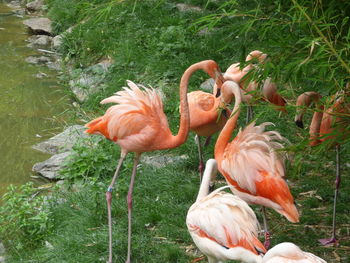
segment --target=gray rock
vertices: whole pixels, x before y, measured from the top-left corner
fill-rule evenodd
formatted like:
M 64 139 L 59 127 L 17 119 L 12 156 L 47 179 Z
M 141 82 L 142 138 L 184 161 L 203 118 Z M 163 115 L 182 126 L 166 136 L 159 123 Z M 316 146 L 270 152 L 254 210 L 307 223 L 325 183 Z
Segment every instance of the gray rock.
M 29 12 L 33 12 L 40 11 L 42 8 L 43 4 L 43 0 L 37 0 L 30 2 L 26 4 L 26 8 Z
M 163 154 L 165 155 L 144 156 L 141 157 L 141 162 L 148 165 L 152 166 L 156 168 L 162 168 L 167 166 L 167 165 L 186 160 L 189 158 L 188 155 L 184 155 L 176 156 L 168 154 Z
M 7 2 L 7 6 L 14 9 L 20 9 L 21 7 L 21 3 L 18 1 L 12 1 L 8 3 Z
M 77 75 L 77 78 L 73 78 L 73 79 L 69 81 L 69 86 L 79 102 L 83 102 L 91 95 L 105 88 L 107 86 L 103 82 L 108 72 L 109 68 L 112 64 L 112 61 L 107 59 L 97 64 L 91 66 L 84 70 L 84 72 Z M 72 72 L 71 75 L 75 75 Z
M 38 78 L 41 79 L 49 76 L 47 74 L 43 72 L 40 72 L 34 75 L 37 79 Z
M 5 263 L 5 255 L 6 251 L 5 247 L 1 241 L 0 242 L 0 263 Z
M 52 35 L 52 33 L 51 20 L 47 18 L 42 17 L 40 18 L 34 18 L 28 19 L 23 21 L 23 25 L 24 24 L 30 28 L 30 30 L 34 32 L 34 34 L 41 34 Z
M 215 80 L 211 78 L 209 79 L 208 79 L 205 81 L 200 85 L 200 89 L 202 89 L 211 93 L 213 90 L 213 88 L 215 84 Z
M 203 11 L 200 7 L 196 6 L 194 6 L 182 3 L 177 3 L 179 4 L 176 4 L 177 9 L 181 12 L 201 12 Z
M 59 35 L 55 36 L 52 40 L 52 47 L 53 49 L 57 49 L 61 46 L 62 42 L 62 35 Z
M 68 152 L 63 152 L 65 153 L 56 154 L 52 156 L 52 157 L 45 161 L 37 163 L 32 167 L 32 171 L 37 173 L 48 179 L 56 179 L 59 175 L 59 170 L 63 168 L 65 159 L 72 153 Z
M 31 64 L 46 64 L 52 61 L 51 60 L 49 57 L 43 56 L 35 57 L 37 56 L 30 56 L 26 58 L 25 61 Z
M 47 46 L 51 44 L 53 38 L 49 36 L 45 35 L 34 35 L 36 36 L 32 36 L 27 39 L 27 40 L 31 43 L 26 46 L 32 47 L 36 47 Z
M 58 134 L 51 138 L 46 141 L 37 144 L 32 147 L 33 148 L 40 151 L 47 153 L 54 154 L 58 153 L 60 151 L 68 151 L 72 149 L 72 148 L 79 138 L 85 137 L 89 136 L 83 132 L 87 129 L 84 126 L 80 125 L 74 125 L 67 128 L 63 131 L 64 132 Z

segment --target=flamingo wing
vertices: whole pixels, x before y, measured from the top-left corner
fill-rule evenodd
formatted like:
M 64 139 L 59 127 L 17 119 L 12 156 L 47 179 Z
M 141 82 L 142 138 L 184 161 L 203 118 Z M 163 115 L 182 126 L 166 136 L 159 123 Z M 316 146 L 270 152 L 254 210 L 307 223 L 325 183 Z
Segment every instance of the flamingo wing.
M 225 254 L 228 260 L 229 250 L 233 248 L 243 249 L 248 253 L 258 255 L 258 252 L 265 252 L 265 248 L 256 237 L 258 229 L 258 223 L 255 214 L 247 204 L 238 197 L 228 193 L 220 191 L 222 189 L 218 189 L 194 204 L 191 207 L 188 213 L 186 222 L 190 233 L 196 244 L 204 254 L 218 258 L 223 258 Z
M 252 203 L 263 205 L 274 209 L 286 217 L 290 222 L 298 222 L 299 215 L 294 203 L 294 200 L 291 194 L 288 186 L 284 179 L 285 172 L 284 165 L 284 157 L 277 150 L 284 148 L 280 141 L 287 141 L 277 131 L 265 131 L 265 127 L 271 123 L 264 123 L 258 126 L 253 122 L 242 131 L 240 131 L 233 141 L 226 147 L 219 169 L 223 174 L 230 185 L 233 186 L 232 191 L 246 201 Z
M 128 81 L 129 88 L 124 87 L 122 91 L 118 91 L 115 95 L 101 101 L 101 104 L 112 103 L 118 104 L 110 107 L 103 116 L 96 119 L 85 125 L 89 128 L 86 132 L 91 133 L 99 133 L 103 135 L 107 138 L 116 142 L 122 145 L 124 139 L 128 139 L 129 147 L 124 144 L 125 148 L 131 148 L 128 150 L 139 152 L 141 149 L 134 149 L 133 145 L 137 148 L 148 148 L 147 151 L 152 150 L 152 147 L 149 147 L 153 140 L 163 132 L 171 134 L 166 117 L 163 111 L 163 106 L 161 98 L 156 90 L 141 86 L 142 90 L 134 82 Z

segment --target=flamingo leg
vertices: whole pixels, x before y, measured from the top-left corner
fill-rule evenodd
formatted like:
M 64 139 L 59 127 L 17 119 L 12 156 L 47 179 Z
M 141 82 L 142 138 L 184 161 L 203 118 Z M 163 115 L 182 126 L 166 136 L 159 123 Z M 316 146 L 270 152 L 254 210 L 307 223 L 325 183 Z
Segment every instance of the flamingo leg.
M 208 136 L 204 144 L 204 147 L 207 147 L 210 143 L 212 136 Z
M 204 170 L 205 164 L 204 166 L 203 157 L 202 148 L 201 143 L 200 136 L 196 135 L 195 138 L 196 143 L 198 147 L 199 163 L 199 167 L 198 167 L 200 175 L 200 182 L 202 181 L 202 177 Z
M 267 220 L 266 211 L 265 207 L 262 207 L 263 216 L 264 232 L 265 238 L 264 245 L 267 250 L 269 249 L 270 245 L 270 233 L 268 231 L 268 227 Z
M 334 198 L 333 209 L 333 213 L 332 232 L 332 236 L 331 238 L 321 239 L 318 241 L 323 245 L 325 245 L 329 244 L 336 243 L 337 239 L 336 238 L 336 206 L 339 189 L 340 184 L 341 180 L 340 167 L 340 145 L 336 145 L 336 172 L 335 189 Z
M 253 118 L 254 117 L 253 108 L 251 105 L 248 105 L 247 109 L 246 124 L 249 124 L 250 122 Z
M 112 193 L 113 187 L 117 178 L 118 178 L 120 169 L 125 158 L 127 154 L 127 152 L 123 151 L 121 152 L 121 156 L 120 158 L 113 177 L 111 183 L 108 188 L 106 193 L 106 197 L 108 213 L 108 217 L 109 235 L 109 258 L 108 262 L 111 263 L 112 263 L 112 220 L 111 211 Z
M 132 230 L 131 232 L 132 222 L 132 196 L 134 185 L 135 177 L 137 169 L 137 165 L 138 165 L 140 159 L 140 155 L 139 153 L 135 153 L 135 156 L 133 169 L 127 197 L 128 211 L 128 250 L 127 259 L 126 263 L 130 263 L 131 261 L 131 236 Z

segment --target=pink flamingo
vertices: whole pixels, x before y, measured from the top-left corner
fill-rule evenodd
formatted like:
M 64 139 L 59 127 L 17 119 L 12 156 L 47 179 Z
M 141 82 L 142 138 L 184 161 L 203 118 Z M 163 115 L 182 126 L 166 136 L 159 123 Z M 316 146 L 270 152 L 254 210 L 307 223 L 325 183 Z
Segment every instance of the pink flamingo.
M 326 261 L 318 257 L 311 253 L 302 251 L 299 247 L 292 243 L 286 242 L 277 245 L 272 248 L 267 252 L 263 258 L 263 259 L 262 263 L 327 263 Z
M 295 122 L 298 127 L 303 128 L 303 116 L 305 111 L 305 107 L 309 107 L 313 102 L 317 104 L 312 120 L 309 130 L 310 138 L 309 146 L 316 146 L 326 140 L 331 141 L 331 145 L 335 145 L 336 151 L 336 170 L 335 191 L 334 196 L 333 211 L 332 234 L 331 238 L 320 239 L 319 241 L 324 245 L 336 242 L 336 206 L 341 178 L 340 169 L 340 144 L 336 141 L 344 137 L 349 138 L 349 132 L 344 129 L 341 123 L 343 119 L 342 116 L 350 114 L 350 105 L 344 103 L 344 94 L 339 93 L 333 96 L 331 100 L 333 104 L 327 109 L 324 112 L 324 106 L 320 104 L 321 95 L 316 92 L 305 92 L 298 97 L 296 104 L 298 108 L 295 118 Z M 337 134 L 343 134 L 337 137 L 330 134 Z
M 144 88 L 143 92 L 137 85 L 130 81 L 128 81 L 129 88 L 125 88 L 114 95 L 103 100 L 101 104 L 112 103 L 117 103 L 118 105 L 111 106 L 104 115 L 86 124 L 87 130 L 86 132 L 92 134 L 101 134 L 121 147 L 121 155 L 115 173 L 106 193 L 108 212 L 109 238 L 109 262 L 112 263 L 112 232 L 111 209 L 112 190 L 119 173 L 122 164 L 126 156 L 130 151 L 135 153 L 134 165 L 127 198 L 128 208 L 128 246 L 127 263 L 130 263 L 131 253 L 131 229 L 132 207 L 132 195 L 137 166 L 142 152 L 174 148 L 182 144 L 186 141 L 188 135 L 190 122 L 187 98 L 187 89 L 190 76 L 196 71 L 202 69 L 212 77 L 218 76 L 220 73 L 217 63 L 211 60 L 207 60 L 192 65 L 185 71 L 181 79 L 180 86 L 180 127 L 177 135 L 172 135 L 165 115 L 163 111 L 163 105 L 160 97 L 155 90 Z
M 219 262 L 229 260 L 236 260 L 253 263 L 262 261 L 260 254 L 267 252 L 261 242 L 257 239 L 258 227 L 258 222 L 252 209 L 242 200 L 238 197 L 221 190 L 229 186 L 222 187 L 209 194 L 209 188 L 210 182 L 214 181 L 217 173 L 217 165 L 215 159 L 211 159 L 207 161 L 202 181 L 196 201 L 190 208 L 187 215 L 186 223 L 190 234 L 197 247 L 208 257 L 209 263 Z
M 246 77 L 248 73 L 257 67 L 251 63 L 242 69 L 240 67 L 240 63 L 234 63 L 228 68 L 224 74 L 224 79 L 233 81 L 239 84 L 243 92 L 243 101 L 249 104 L 253 98 L 251 93 L 257 90 L 259 84 L 255 80 L 248 83 Z M 281 111 L 286 112 L 285 107 L 286 103 L 285 99 L 278 94 L 277 89 L 277 85 L 271 81 L 271 78 L 268 78 L 261 83 L 263 84 L 262 91 L 263 99 L 277 106 L 277 110 Z M 261 51 L 255 50 L 250 52 L 246 58 L 246 63 L 255 59 L 260 63 L 264 63 L 267 57 L 268 56 Z M 252 119 L 253 113 L 251 105 L 249 105 L 247 115 L 247 123 Z
M 215 147 L 215 158 L 218 163 L 218 169 L 222 173 L 233 192 L 248 203 L 259 204 L 263 206 L 263 211 L 265 234 L 266 240 L 265 245 L 269 247 L 269 238 L 265 216 L 264 206 L 272 208 L 279 213 L 283 215 L 290 221 L 294 223 L 299 222 L 299 215 L 294 203 L 294 200 L 291 194 L 288 186 L 284 179 L 285 169 L 283 159 L 276 151 L 283 147 L 278 141 L 284 140 L 279 133 L 275 131 L 264 131 L 265 127 L 270 123 L 266 123 L 256 126 L 254 122 L 238 133 L 234 140 L 230 142 L 233 130 L 234 130 L 240 113 L 241 95 L 241 91 L 238 85 L 234 82 L 230 81 L 226 81 L 223 85 L 222 89 L 230 90 L 234 94 L 235 100 L 234 108 L 229 120 L 227 121 L 218 138 Z
M 202 149 L 200 137 L 207 137 L 206 143 L 204 145 L 206 146 L 209 142 L 211 136 L 222 129 L 226 122 L 231 112 L 226 106 L 224 102 L 220 98 L 220 91 L 223 80 L 222 74 L 221 73 L 216 76 L 216 85 L 217 89 L 211 94 L 206 92 L 200 91 L 196 91 L 188 93 L 188 100 L 190 116 L 190 130 L 196 133 L 196 137 L 195 137 L 198 150 L 199 160 L 199 164 L 200 178 L 202 174 L 204 169 Z

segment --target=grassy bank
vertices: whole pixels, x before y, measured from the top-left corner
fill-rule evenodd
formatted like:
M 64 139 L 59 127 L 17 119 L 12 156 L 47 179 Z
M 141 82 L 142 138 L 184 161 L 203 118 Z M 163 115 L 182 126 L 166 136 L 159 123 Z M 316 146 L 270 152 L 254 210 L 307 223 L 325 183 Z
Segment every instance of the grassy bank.
M 125 86 L 127 79 L 162 89 L 164 96 L 164 109 L 173 132 L 177 131 L 178 119 L 178 86 L 181 75 L 190 64 L 206 59 L 214 59 L 225 69 L 232 63 L 242 60 L 250 50 L 259 49 L 272 54 L 278 52 L 271 46 L 263 46 L 261 38 L 258 42 L 251 41 L 251 35 L 237 37 L 237 32 L 219 24 L 210 32 L 200 31 L 196 23 L 203 17 L 218 13 L 218 7 L 226 1 L 183 1 L 203 8 L 201 12 L 180 12 L 176 6 L 176 1 L 113 1 L 100 0 L 90 1 L 48 0 L 48 14 L 53 20 L 56 33 L 61 33 L 74 25 L 73 32 L 65 35 L 60 51 L 68 66 L 77 69 L 86 67 L 110 57 L 114 62 L 106 81 L 107 88 L 95 94 L 82 104 L 79 118 L 85 122 L 103 113 L 106 107 L 99 105 L 99 101 Z M 104 192 L 110 182 L 119 154 L 119 148 L 112 143 L 93 135 L 90 139 L 79 142 L 74 148 L 75 153 L 62 173 L 67 182 L 59 190 L 50 190 L 51 198 L 43 210 L 49 215 L 50 221 L 40 218 L 45 226 L 35 225 L 41 232 L 25 231 L 16 238 L 7 237 L 4 245 L 21 244 L 17 246 L 9 246 L 7 262 L 105 262 L 108 254 L 108 227 Z M 291 141 L 291 157 L 287 165 L 289 183 L 301 214 L 301 223 L 291 224 L 273 211 L 268 211 L 272 236 L 272 245 L 285 241 L 294 242 L 303 249 L 315 253 L 330 262 L 348 262 L 350 258 L 349 214 L 350 191 L 349 164 L 349 145 L 345 142 L 341 150 L 343 178 L 337 207 L 339 246 L 322 247 L 318 244 L 317 239 L 329 236 L 331 231 L 333 192 L 335 172 L 335 151 L 324 147 L 308 148 L 306 139 L 309 133 L 296 127 L 293 120 L 295 108 L 288 105 L 288 114 L 281 114 L 263 102 L 254 107 L 258 123 L 270 121 L 277 125 L 273 128 Z M 175 149 L 146 155 L 160 154 L 181 155 L 186 154 L 188 158 L 160 168 L 145 164 L 139 166 L 134 190 L 133 239 L 133 262 L 189 262 L 200 256 L 186 230 L 185 219 L 188 208 L 194 201 L 199 187 L 197 150 L 192 133 L 185 144 Z M 126 160 L 114 194 L 113 208 L 114 232 L 114 262 L 125 262 L 127 246 L 127 211 L 126 198 L 132 166 L 132 154 Z M 302 75 L 288 79 L 298 88 L 290 88 L 280 85 L 280 91 L 292 106 L 297 95 L 314 87 L 300 84 L 312 83 L 312 75 L 308 80 Z M 207 77 L 204 73 L 196 73 L 191 80 L 190 90 L 196 90 Z M 213 157 L 214 137 L 211 144 L 205 151 L 205 159 Z M 282 69 L 277 67 L 276 79 L 287 80 Z M 34 214 L 22 216 L 23 220 L 17 222 L 17 227 L 27 223 L 27 217 L 36 218 Z M 18 203 L 18 209 L 36 209 L 38 204 L 25 206 Z M 244 115 L 239 120 L 240 127 L 244 127 Z M 260 208 L 254 207 L 260 220 Z M 305 123 L 310 123 L 311 113 L 306 118 Z M 29 191 L 29 205 L 33 193 Z M 31 240 L 39 232 L 40 238 Z M 220 176 L 218 186 L 224 182 Z M 270 65 L 277 60 L 274 56 Z M 326 93 L 326 86 L 320 89 Z

